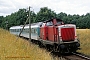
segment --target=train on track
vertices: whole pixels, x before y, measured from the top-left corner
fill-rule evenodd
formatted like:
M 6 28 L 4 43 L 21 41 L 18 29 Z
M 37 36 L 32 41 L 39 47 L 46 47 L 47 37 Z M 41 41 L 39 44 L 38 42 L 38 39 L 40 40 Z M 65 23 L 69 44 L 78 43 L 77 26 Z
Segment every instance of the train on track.
M 36 42 L 41 46 L 44 46 L 48 48 L 46 49 L 50 49 L 56 52 L 65 53 L 75 52 L 79 49 L 80 45 L 80 43 L 77 37 L 76 30 L 76 25 L 72 24 L 64 24 L 62 20 L 60 19 L 52 19 L 48 20 L 41 22 L 31 24 L 31 41 Z M 23 27 L 23 25 L 19 25 L 21 26 L 16 26 L 10 27 L 10 31 L 12 34 L 19 35 L 19 34 Z M 29 29 L 30 31 L 29 26 L 28 24 L 26 25 L 25 26 L 23 32 L 22 31 L 21 36 L 26 37 L 24 38 L 29 38 Z

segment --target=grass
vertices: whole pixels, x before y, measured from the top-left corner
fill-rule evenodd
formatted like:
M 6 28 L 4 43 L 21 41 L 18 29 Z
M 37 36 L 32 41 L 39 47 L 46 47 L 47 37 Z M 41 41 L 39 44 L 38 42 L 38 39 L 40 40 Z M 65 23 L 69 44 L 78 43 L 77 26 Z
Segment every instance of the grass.
M 77 50 L 80 52 L 90 56 L 90 29 L 77 29 L 78 38 L 79 38 L 81 46 L 80 45 L 81 49 L 82 50 Z
M 38 45 L 33 45 L 33 44 L 28 42 L 28 41 L 25 40 L 20 38 L 17 40 L 16 41 L 17 37 L 16 36 L 11 34 L 7 31 L 2 29 L 0 29 L 0 60 L 51 60 L 51 58 L 50 53 L 46 52 L 46 50 L 42 49 L 39 48 Z
M 7 31 L 2 29 L 0 29 L 0 60 L 52 60 L 52 59 L 49 52 L 46 52 L 46 50 L 42 49 L 39 48 L 38 45 L 33 45 L 33 44 L 28 42 L 28 41 L 25 40 L 20 38 L 17 40 L 16 41 L 17 37 L 16 36 L 11 34 Z M 77 50 L 80 52 L 86 54 L 90 56 L 90 30 L 88 29 L 77 29 L 78 38 L 79 38 L 81 46 L 81 50 Z

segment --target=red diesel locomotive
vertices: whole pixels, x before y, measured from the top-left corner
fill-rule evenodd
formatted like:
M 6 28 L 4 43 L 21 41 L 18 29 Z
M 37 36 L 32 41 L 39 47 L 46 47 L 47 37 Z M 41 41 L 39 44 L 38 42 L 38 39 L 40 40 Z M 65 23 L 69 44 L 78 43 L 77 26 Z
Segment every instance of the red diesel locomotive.
M 64 24 L 62 20 L 58 19 L 52 19 L 50 20 L 44 21 L 40 28 L 40 35 L 39 39 L 41 43 L 47 47 L 49 49 L 53 49 L 51 50 L 62 52 L 60 53 L 65 53 L 74 52 L 79 49 L 80 45 L 78 38 L 77 40 L 76 30 L 76 26 L 73 24 Z

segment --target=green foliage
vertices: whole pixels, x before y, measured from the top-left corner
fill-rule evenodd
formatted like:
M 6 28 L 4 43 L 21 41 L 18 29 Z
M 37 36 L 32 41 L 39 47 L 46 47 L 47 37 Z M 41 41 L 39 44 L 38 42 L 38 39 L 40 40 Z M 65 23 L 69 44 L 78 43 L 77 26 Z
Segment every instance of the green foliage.
M 78 15 L 74 15 L 76 14 L 72 15 L 61 12 L 57 14 L 53 11 L 47 7 L 44 7 L 39 9 L 41 10 L 36 14 L 35 12 L 31 11 L 30 11 L 31 16 L 30 14 L 31 22 L 32 23 L 34 23 L 47 20 L 54 18 L 58 18 L 63 20 L 65 24 L 75 24 L 77 27 L 82 28 L 90 28 L 90 13 L 88 13 L 85 15 L 80 15 L 82 16 Z M 28 11 L 25 9 L 20 9 L 16 12 L 12 13 L 12 14 L 5 17 L 1 16 L 0 17 L 0 25 L 1 23 L 0 27 L 4 28 L 4 29 L 8 28 L 8 30 L 11 26 L 22 25 L 24 24 L 28 17 L 27 14 L 28 16 L 29 11 Z M 27 24 L 29 23 L 28 21 Z
M 42 8 L 41 8 L 39 12 L 38 12 L 36 17 L 37 23 L 39 21 L 43 21 L 53 18 L 55 18 L 56 14 L 53 10 L 52 12 L 51 9 L 49 9 L 46 7 Z
M 0 16 L 0 25 L 1 23 L 0 27 L 2 27 L 2 23 L 4 19 L 4 17 L 2 16 Z

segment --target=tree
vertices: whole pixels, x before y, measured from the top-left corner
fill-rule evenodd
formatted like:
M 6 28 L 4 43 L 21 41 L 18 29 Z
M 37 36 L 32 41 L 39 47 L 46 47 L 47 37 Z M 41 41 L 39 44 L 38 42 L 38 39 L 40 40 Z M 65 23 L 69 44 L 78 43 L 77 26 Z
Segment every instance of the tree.
M 2 16 L 0 16 L 0 25 L 1 23 L 0 27 L 2 27 L 2 23 L 4 19 L 4 17 Z
M 44 21 L 49 19 L 54 18 L 56 17 L 56 13 L 54 11 L 50 11 L 52 10 L 47 8 L 48 7 L 43 7 L 43 9 L 42 7 L 38 13 L 37 14 L 36 19 L 37 23 L 39 21 Z
M 35 15 L 34 11 L 31 11 L 30 15 L 31 13 L 31 23 L 36 23 L 37 22 L 36 19 L 36 13 Z
M 57 13 L 57 18 L 62 19 L 67 16 L 67 14 L 62 12 L 58 14 Z
M 36 14 L 32 11 L 30 11 L 31 15 L 31 23 L 36 23 L 36 22 L 48 20 L 54 18 L 58 18 L 64 21 L 65 24 L 70 24 L 68 23 L 73 24 L 75 24 L 77 27 L 82 28 L 90 28 L 90 13 L 88 13 L 85 15 L 81 15 L 81 16 L 77 14 L 76 16 L 76 14 L 72 15 L 68 14 L 68 15 L 65 13 L 61 12 L 57 14 L 53 11 L 47 7 L 40 8 L 40 11 Z M 6 28 L 6 23 L 4 22 L 8 21 L 8 28 L 12 27 L 10 26 L 23 25 L 24 24 L 28 17 L 27 14 L 28 16 L 29 11 L 28 11 L 25 9 L 20 9 L 16 12 L 12 13 L 12 14 L 5 17 L 1 16 L 0 17 L 0 25 L 1 23 L 0 27 L 5 28 Z M 28 21 L 27 24 L 29 23 Z

